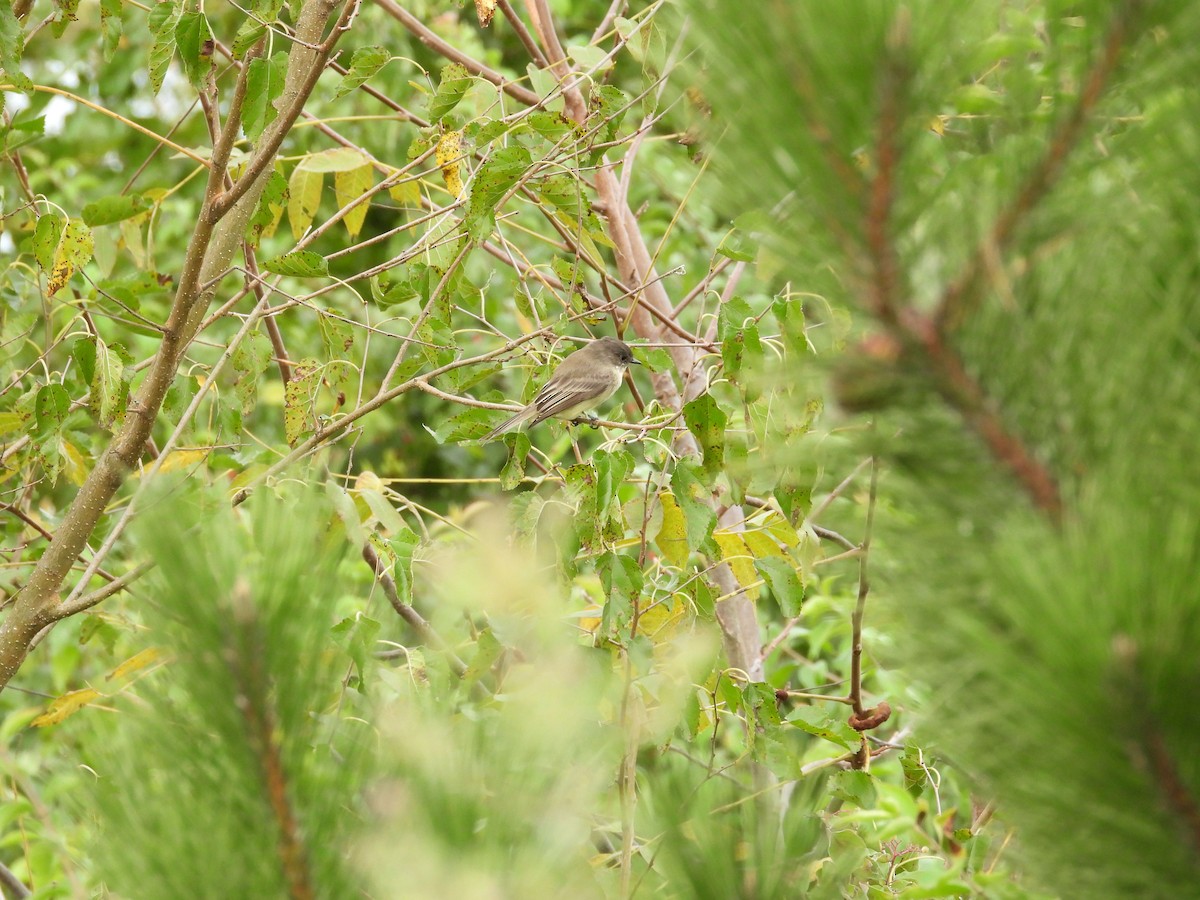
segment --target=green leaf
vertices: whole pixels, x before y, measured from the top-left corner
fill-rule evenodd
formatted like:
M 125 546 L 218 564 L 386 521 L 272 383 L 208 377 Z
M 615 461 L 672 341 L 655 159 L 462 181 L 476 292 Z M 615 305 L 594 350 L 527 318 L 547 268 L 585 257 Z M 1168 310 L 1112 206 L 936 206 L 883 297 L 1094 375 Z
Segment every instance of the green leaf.
M 456 107 L 472 84 L 472 79 L 465 67 L 458 63 L 450 63 L 442 68 L 440 81 L 437 89 L 430 101 L 428 116 L 431 122 L 439 122 Z
M 314 433 L 317 427 L 317 420 L 314 406 L 317 392 L 320 386 L 319 365 L 315 359 L 304 359 L 292 369 L 292 378 L 285 387 L 284 415 L 285 436 L 289 446 L 295 446 L 304 436 Z
M 156 37 L 151 47 L 149 66 L 152 92 L 156 94 L 160 91 L 168 68 L 175 51 L 176 41 L 175 32 L 176 24 L 179 20 L 179 8 L 176 3 L 168 1 L 151 4 L 147 20 L 151 31 Z
M 396 560 L 392 572 L 398 594 L 402 602 L 411 606 L 413 598 L 413 587 L 412 566 L 415 552 L 420 543 L 420 537 L 409 528 L 405 527 L 394 533 L 388 541 L 388 545 Z
M 119 45 L 123 29 L 123 23 L 121 14 L 122 6 L 122 0 L 101 0 L 100 4 L 103 57 L 106 62 L 111 60 Z
M 545 110 L 537 110 L 529 115 L 526 121 L 535 132 L 552 144 L 556 144 L 568 135 L 578 135 L 580 131 L 579 125 L 560 112 L 553 112 Z
M 431 432 L 439 443 L 456 443 L 479 439 L 491 430 L 493 411 L 481 408 L 470 408 L 440 422 Z
M 127 406 L 129 379 L 126 374 L 126 366 L 129 361 L 127 352 L 119 345 L 108 346 L 100 337 L 91 338 L 94 345 L 94 355 L 89 406 L 103 428 L 114 430 L 124 421 Z
M 477 636 L 475 652 L 462 677 L 462 681 L 468 686 L 473 684 L 490 671 L 495 662 L 500 658 L 504 649 L 502 645 L 490 629 L 486 628 Z
M 46 287 L 47 296 L 53 296 L 67 284 L 74 273 L 91 259 L 94 251 L 94 239 L 90 230 L 80 219 L 69 219 L 54 254 L 54 261 Z
M 242 125 L 248 139 L 253 142 L 258 140 L 265 129 L 279 114 L 273 103 L 282 93 L 287 71 L 287 53 L 280 51 L 269 58 L 257 57 L 249 62 L 245 97 L 243 102 Z
M 758 248 L 748 247 L 746 237 L 735 229 L 726 234 L 715 252 L 733 261 L 751 262 L 755 260 Z
M 511 445 L 511 453 L 499 476 L 501 489 L 505 491 L 511 491 L 518 487 L 524 477 L 526 460 L 531 449 L 531 443 L 526 433 L 521 431 L 515 433 Z
M 59 431 L 70 409 L 70 397 L 65 387 L 57 382 L 43 386 L 37 393 L 34 408 L 38 435 L 43 438 Z
M 643 575 L 634 558 L 608 551 L 597 558 L 596 567 L 606 599 L 602 616 L 601 629 L 604 635 L 611 638 L 627 626 L 632 617 L 633 608 L 643 590 Z
M 800 706 L 793 710 L 787 717 L 786 721 L 806 732 L 838 745 L 846 749 L 854 749 L 859 746 L 860 737 L 846 722 L 837 720 L 818 707 L 812 706 Z
M 471 196 L 463 226 L 475 239 L 481 240 L 489 235 L 495 226 L 496 206 L 506 193 L 532 165 L 532 158 L 529 151 L 523 147 L 515 146 L 497 150 L 489 156 L 477 173 L 471 189 Z
M 697 474 L 698 467 L 682 460 L 676 466 L 671 478 L 672 491 L 685 517 L 688 549 L 693 551 L 706 541 L 712 533 L 716 523 L 716 514 L 709 503 L 710 493 Z
M 259 330 L 253 330 L 234 349 L 231 360 L 235 371 L 234 388 L 240 401 L 243 415 L 250 415 L 256 404 L 259 378 L 266 369 L 271 359 L 272 347 L 268 336 Z
M 337 643 L 341 645 L 353 662 L 356 673 L 349 685 L 362 692 L 367 680 L 367 670 L 372 663 L 375 644 L 381 627 L 380 622 L 360 614 L 342 620 L 331 629 Z
M 190 83 L 196 87 L 200 87 L 212 69 L 214 44 L 212 30 L 204 14 L 198 11 L 185 11 L 180 16 L 175 29 L 175 39 L 185 71 Z
M 235 60 L 243 60 L 247 54 L 268 32 L 268 28 L 266 24 L 253 18 L 248 18 L 241 24 L 231 46 L 231 52 Z
M 65 31 L 68 24 L 78 19 L 78 9 L 80 0 L 54 0 L 54 4 L 58 9 L 51 29 L 54 36 L 59 39 Z
M 772 309 L 788 352 L 800 356 L 806 355 L 812 352 L 806 333 L 806 324 L 802 301 L 782 295 L 772 302 Z
M 562 471 L 568 498 L 575 504 L 575 531 L 580 547 L 591 553 L 602 548 L 602 532 L 598 518 L 596 499 L 596 470 L 588 464 L 576 464 Z
M 593 85 L 589 95 L 589 123 L 603 121 L 604 125 L 600 138 L 601 142 L 606 143 L 615 140 L 620 125 L 628 109 L 629 99 L 624 92 L 611 84 Z
M 149 203 L 140 195 L 118 195 L 106 197 L 83 206 L 82 217 L 85 224 L 91 228 L 115 223 L 142 213 L 149 208 Z
M 90 387 L 95 372 L 96 350 L 95 340 L 90 337 L 81 337 L 75 341 L 72 347 L 72 356 L 76 361 L 82 381 Z
M 288 196 L 288 183 L 280 171 L 272 169 L 255 210 L 248 224 L 246 237 L 252 248 L 257 249 L 263 237 L 273 234 L 286 207 Z
M 318 323 L 321 336 L 326 352 L 330 359 L 345 359 L 347 352 L 354 345 L 354 334 L 351 324 L 343 319 L 321 312 L 318 316 Z
M 369 46 L 356 49 L 351 57 L 350 64 L 334 93 L 335 99 L 343 96 L 358 88 L 381 69 L 390 59 L 390 55 L 386 48 L 379 46 Z
M 831 783 L 832 791 L 835 796 L 853 804 L 861 809 L 868 810 L 874 809 L 876 805 L 876 789 L 874 780 L 870 773 L 859 770 L 848 770 L 834 773 Z
M 700 444 L 703 452 L 703 470 L 707 483 L 711 484 L 724 468 L 725 429 L 728 418 L 711 394 L 705 393 L 686 404 L 683 409 L 685 422 Z
M 296 277 L 320 277 L 329 275 L 327 260 L 315 251 L 301 250 L 270 259 L 263 263 L 264 269 L 275 274 Z
M 54 213 L 45 213 L 38 218 L 34 233 L 33 242 L 35 257 L 43 270 L 49 272 L 54 265 L 55 255 L 63 234 L 65 222 L 62 217 Z
M 784 616 L 790 618 L 799 614 L 804 595 L 804 587 L 799 577 L 797 569 L 787 558 L 775 556 L 754 559 L 754 565 L 769 587 Z
M 19 90 L 28 91 L 32 89 L 34 83 L 21 72 L 20 61 L 24 47 L 23 27 L 14 14 L 10 0 L 0 0 L 0 66 L 13 86 Z

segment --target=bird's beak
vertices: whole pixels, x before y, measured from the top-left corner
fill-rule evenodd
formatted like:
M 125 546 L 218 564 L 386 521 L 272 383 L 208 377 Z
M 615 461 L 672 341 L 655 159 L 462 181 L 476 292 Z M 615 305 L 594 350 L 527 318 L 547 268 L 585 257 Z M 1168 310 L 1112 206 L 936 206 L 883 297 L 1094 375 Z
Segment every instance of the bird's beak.
M 633 357 L 630 361 L 630 365 L 638 365 L 640 366 L 644 364 L 639 360 Z

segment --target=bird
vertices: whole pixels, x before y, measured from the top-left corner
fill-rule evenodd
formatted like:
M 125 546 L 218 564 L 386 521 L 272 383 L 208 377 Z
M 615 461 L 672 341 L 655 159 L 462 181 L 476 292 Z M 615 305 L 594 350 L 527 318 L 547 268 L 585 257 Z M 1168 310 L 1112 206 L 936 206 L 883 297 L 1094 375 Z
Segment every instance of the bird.
M 611 337 L 605 337 L 591 343 L 567 356 L 558 366 L 549 380 L 527 406 L 484 436 L 481 441 L 489 441 L 528 422 L 530 427 L 552 417 L 571 421 L 603 402 L 618 389 L 628 365 L 642 365 L 633 355 L 631 348 L 621 340 Z

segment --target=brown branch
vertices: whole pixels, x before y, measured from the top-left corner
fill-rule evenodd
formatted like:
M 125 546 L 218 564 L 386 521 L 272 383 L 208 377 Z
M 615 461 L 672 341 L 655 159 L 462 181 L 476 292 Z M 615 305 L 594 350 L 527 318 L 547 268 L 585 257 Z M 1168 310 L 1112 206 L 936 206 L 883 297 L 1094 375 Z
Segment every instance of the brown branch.
M 468 56 L 433 32 L 416 17 L 392 0 L 373 0 L 377 5 L 398 21 L 424 44 L 440 55 L 461 65 L 473 74 L 481 77 L 495 85 L 518 101 L 528 106 L 538 106 L 541 100 L 536 93 L 512 81 L 478 61 Z
M 862 702 L 861 673 L 862 641 L 862 629 L 869 587 L 868 570 L 868 556 L 873 527 L 878 480 L 878 460 L 871 458 L 871 475 L 864 535 L 860 548 L 859 561 L 859 582 L 856 605 L 852 618 L 852 649 L 850 682 L 848 695 L 855 714 L 862 716 L 865 712 Z
M 988 269 L 988 260 L 998 257 L 1008 244 L 1018 227 L 1052 188 L 1062 171 L 1069 155 L 1078 142 L 1085 124 L 1097 105 L 1116 67 L 1129 35 L 1134 2 L 1122 2 L 1108 34 L 1101 53 L 1086 78 L 1078 99 L 1050 142 L 1046 151 L 1010 205 L 999 215 L 991 230 L 977 246 L 958 277 L 945 288 L 934 316 L 937 331 L 944 332 L 952 330 L 962 322 L 980 287 L 980 279 Z
M 467 669 L 466 665 L 415 608 L 405 602 L 400 596 L 394 580 L 386 565 L 368 542 L 363 546 L 362 557 L 375 574 L 389 602 L 398 615 L 408 623 L 425 643 L 445 654 L 450 665 L 455 674 L 461 676 Z
M 890 714 L 890 707 L 885 703 L 868 712 L 862 705 L 862 631 L 869 588 L 868 569 L 868 558 L 874 520 L 879 468 L 877 459 L 873 457 L 871 461 L 871 475 L 864 535 L 859 551 L 859 583 L 856 604 L 852 619 L 852 648 L 850 681 L 848 695 L 853 711 L 850 721 L 851 727 L 863 731 L 883 722 Z M 857 769 L 867 769 L 870 762 L 870 751 L 864 734 L 859 751 L 854 755 L 851 765 Z
M 274 316 L 265 316 L 264 326 L 272 347 L 282 382 L 286 386 L 291 379 L 291 365 L 286 346 Z M 260 304 L 266 306 L 266 289 L 258 267 L 256 253 L 248 242 L 243 242 L 243 256 L 250 278 L 248 279 L 249 287 Z
M 537 66 L 541 68 L 547 68 L 550 64 L 514 8 L 508 0 L 498 0 L 498 6 Z

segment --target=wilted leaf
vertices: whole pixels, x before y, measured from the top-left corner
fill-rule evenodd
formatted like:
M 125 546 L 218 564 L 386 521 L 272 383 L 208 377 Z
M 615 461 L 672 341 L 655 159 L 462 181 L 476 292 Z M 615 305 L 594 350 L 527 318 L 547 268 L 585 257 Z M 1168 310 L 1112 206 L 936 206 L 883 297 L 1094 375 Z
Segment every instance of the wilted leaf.
M 436 159 L 443 176 L 443 180 L 449 193 L 456 199 L 462 196 L 463 186 L 460 172 L 462 153 L 462 133 L 458 131 L 451 131 L 442 135 L 438 142 L 436 149 Z
M 101 696 L 100 692 L 90 688 L 85 688 L 64 694 L 54 699 L 43 714 L 34 719 L 30 724 L 33 727 L 44 727 L 58 724 Z

